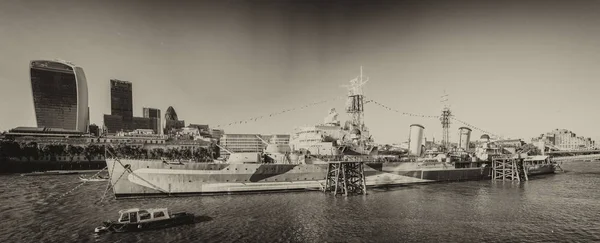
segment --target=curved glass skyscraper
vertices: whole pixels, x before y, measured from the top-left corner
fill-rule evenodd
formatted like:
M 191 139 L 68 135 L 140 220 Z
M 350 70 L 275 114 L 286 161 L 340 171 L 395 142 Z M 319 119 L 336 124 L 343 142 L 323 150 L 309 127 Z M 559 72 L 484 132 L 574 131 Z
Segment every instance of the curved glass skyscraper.
M 68 130 L 76 130 L 82 132 L 87 132 L 89 120 L 88 95 L 87 81 L 83 69 L 65 61 L 57 61 L 35 60 L 30 62 L 30 73 L 35 113 L 38 127 L 56 128 L 60 128 Z

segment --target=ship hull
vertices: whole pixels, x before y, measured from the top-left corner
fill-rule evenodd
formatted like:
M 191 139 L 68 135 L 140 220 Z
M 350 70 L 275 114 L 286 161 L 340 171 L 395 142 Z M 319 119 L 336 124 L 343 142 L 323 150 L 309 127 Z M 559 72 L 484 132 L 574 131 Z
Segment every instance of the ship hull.
M 553 174 L 555 171 L 555 166 L 552 164 L 540 164 L 538 165 L 528 165 L 527 168 L 527 172 L 528 176 L 532 176 L 548 174 Z
M 139 160 L 121 159 L 120 162 L 107 158 L 107 163 L 115 196 L 119 198 L 153 196 L 167 196 L 205 194 L 268 192 L 307 190 L 320 190 L 325 184 L 327 169 L 327 164 L 303 164 L 299 165 L 277 164 L 233 164 L 199 163 L 169 164 L 154 160 Z M 450 166 L 446 167 L 442 164 L 425 166 L 409 162 L 391 162 L 387 163 L 365 163 L 364 170 L 367 187 L 377 187 L 451 181 L 475 180 L 490 179 L 491 172 L 489 167 L 456 169 Z M 123 166 L 127 167 L 131 170 L 125 170 Z

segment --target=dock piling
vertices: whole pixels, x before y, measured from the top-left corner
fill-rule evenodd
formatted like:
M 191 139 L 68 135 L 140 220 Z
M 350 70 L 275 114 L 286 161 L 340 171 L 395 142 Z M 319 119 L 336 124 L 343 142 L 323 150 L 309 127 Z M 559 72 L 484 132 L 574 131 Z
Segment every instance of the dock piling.
M 519 158 L 509 157 L 502 156 L 504 157 L 497 157 L 492 159 L 492 180 L 513 181 L 527 181 L 528 179 L 526 168 L 523 163 L 523 159 Z
M 326 192 L 330 192 L 334 195 L 342 194 L 346 196 L 350 194 L 366 194 L 366 183 L 364 173 L 363 162 L 349 161 L 342 162 L 330 162 L 328 165 L 328 169 L 326 179 L 326 184 L 322 191 Z

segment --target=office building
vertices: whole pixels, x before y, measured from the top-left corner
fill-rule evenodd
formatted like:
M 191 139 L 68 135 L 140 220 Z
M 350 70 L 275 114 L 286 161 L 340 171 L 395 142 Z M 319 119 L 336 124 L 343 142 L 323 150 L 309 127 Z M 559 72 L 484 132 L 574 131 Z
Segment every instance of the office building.
M 162 130 L 161 115 L 160 109 L 150 108 L 143 108 L 143 117 L 151 119 L 151 126 L 155 133 L 156 134 L 162 134 Z
M 119 132 L 130 132 L 139 129 L 151 129 L 158 134 L 160 133 L 160 110 L 151 108 L 144 108 L 144 116 L 148 113 L 148 116 L 158 116 L 158 119 L 149 117 L 135 117 L 133 115 L 132 83 L 128 81 L 124 81 L 115 79 L 110 79 L 111 101 L 111 115 L 105 114 L 104 117 L 104 125 L 107 134 L 115 134 Z
M 224 135 L 224 130 L 222 129 L 210 129 L 210 131 L 209 132 L 211 137 L 218 140 Z
M 132 83 L 128 81 L 124 81 L 116 79 L 111 79 L 110 82 L 111 108 L 111 115 L 116 115 L 120 116 L 127 121 L 132 120 L 133 116 L 133 104 L 132 87 Z
M 552 145 L 557 148 L 563 150 L 584 150 L 597 148 L 595 142 L 591 138 L 579 137 L 571 131 L 564 129 L 556 129 L 552 131 L 545 134 L 542 134 L 538 137 L 532 139 L 532 143 L 535 143 L 539 141 L 543 141 L 546 144 Z
M 90 127 L 89 128 L 88 130 L 90 135 L 95 136 L 93 137 L 98 137 L 100 134 L 100 129 L 97 125 L 93 124 L 92 124 L 88 126 Z
M 57 128 L 67 130 L 78 131 L 82 133 L 86 133 L 89 125 L 88 89 L 85 74 L 82 68 L 66 61 L 57 61 L 35 60 L 30 62 L 30 76 L 37 127 L 42 128 Z
M 190 124 L 187 126 L 195 128 L 202 132 L 209 132 L 210 128 L 209 129 L 209 125 L 204 125 L 194 124 Z
M 164 133 L 167 134 L 173 133 L 173 131 L 185 127 L 185 121 L 183 120 L 178 120 L 178 117 L 176 112 L 172 106 L 169 106 L 166 112 L 165 113 L 165 129 Z

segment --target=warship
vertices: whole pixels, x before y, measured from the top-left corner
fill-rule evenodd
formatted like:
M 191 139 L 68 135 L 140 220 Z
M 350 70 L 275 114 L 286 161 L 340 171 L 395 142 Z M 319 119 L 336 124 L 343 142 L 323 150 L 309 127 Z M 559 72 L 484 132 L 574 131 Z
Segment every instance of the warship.
M 350 81 L 346 103 L 346 109 L 349 119 L 343 124 L 337 119 L 338 115 L 334 109 L 330 110 L 323 123 L 313 126 L 299 128 L 294 131 L 288 144 L 269 142 L 263 152 L 255 153 L 237 153 L 231 152 L 226 161 L 216 161 L 208 163 L 169 161 L 165 159 L 135 159 L 110 156 L 106 159 L 112 187 L 116 198 L 123 198 L 153 196 L 170 196 L 200 194 L 207 194 L 307 190 L 320 190 L 324 187 L 329 161 L 363 161 L 366 187 L 377 187 L 437 182 L 491 179 L 491 168 L 489 159 L 480 160 L 471 155 L 454 158 L 443 153 L 430 158 L 423 158 L 423 126 L 417 124 L 411 125 L 408 157 L 391 159 L 379 154 L 378 148 L 364 123 L 364 98 L 362 87 L 369 81 L 362 76 L 362 66 L 360 76 Z

